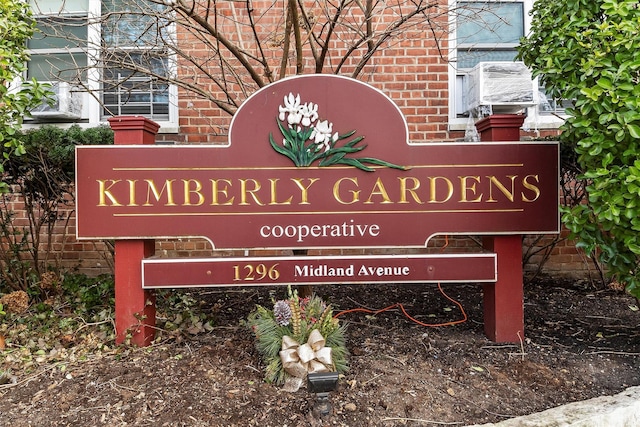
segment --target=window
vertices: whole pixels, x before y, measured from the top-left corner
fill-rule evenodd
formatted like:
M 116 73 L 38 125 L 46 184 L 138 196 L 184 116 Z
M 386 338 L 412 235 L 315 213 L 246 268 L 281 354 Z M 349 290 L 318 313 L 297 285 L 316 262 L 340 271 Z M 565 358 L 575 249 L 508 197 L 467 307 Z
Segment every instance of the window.
M 159 80 L 170 75 L 169 64 L 169 56 L 164 48 L 164 39 L 169 37 L 167 24 L 157 17 L 161 16 L 165 6 L 136 0 L 103 0 L 102 5 L 103 13 L 108 13 L 102 27 L 103 57 L 102 55 L 103 72 L 102 86 L 103 92 L 103 104 L 102 117 L 116 115 L 143 115 L 156 121 L 169 120 L 169 85 Z
M 35 78 L 40 81 L 47 82 L 62 80 L 77 80 L 86 81 L 86 75 L 87 57 L 86 53 L 87 27 L 87 18 L 86 13 L 79 12 L 75 13 L 63 14 L 57 16 L 43 17 L 38 20 L 37 33 L 28 43 L 28 47 L 32 52 L 31 58 L 28 69 L 28 79 Z
M 452 63 L 455 71 L 455 100 L 454 107 L 455 117 L 467 117 L 467 100 L 468 74 L 470 70 L 480 62 L 513 61 L 517 53 L 516 48 L 520 39 L 525 33 L 524 18 L 525 14 L 524 3 L 520 1 L 460 1 L 456 3 L 455 14 L 455 50 Z
M 174 130 L 177 119 L 177 89 L 162 80 L 172 74 L 171 59 L 164 42 L 171 35 L 170 26 L 161 18 L 165 7 L 141 0 L 30 0 L 39 31 L 28 44 L 31 57 L 28 67 L 27 77 L 54 84 L 54 91 L 60 91 L 59 96 L 66 96 L 70 93 L 81 97 L 82 111 L 81 120 L 95 125 L 114 115 L 142 115 L 158 122 L 167 130 L 167 125 Z M 40 119 L 55 117 L 50 115 L 39 115 Z M 59 115 L 55 119 L 68 118 L 68 115 Z
M 524 4 L 520 2 L 468 2 L 458 2 L 459 10 L 457 20 L 456 32 L 457 46 L 456 65 L 458 69 L 469 70 L 479 62 L 484 61 L 510 61 L 514 60 L 519 39 L 524 35 Z
M 103 74 L 103 116 L 107 117 L 117 115 L 142 115 L 157 121 L 169 119 L 169 84 L 159 82 L 157 78 L 132 71 L 128 69 L 105 67 Z M 166 68 L 166 62 L 161 58 L 145 58 L 143 54 L 127 52 L 123 55 L 113 54 L 105 56 L 104 63 L 120 64 L 125 60 L 134 62 L 142 67 L 150 69 L 162 74 Z M 128 59 L 123 59 L 124 55 Z
M 533 6 L 534 0 L 474 1 L 476 0 L 459 1 L 451 0 L 450 4 L 452 11 L 450 23 L 452 29 L 450 58 L 451 64 L 449 81 L 450 91 L 450 108 L 449 121 L 451 130 L 463 130 L 468 123 L 468 93 L 470 81 L 469 72 L 480 62 L 510 62 L 515 59 L 520 38 L 526 35 L 529 27 L 529 12 Z M 541 127 L 557 125 L 557 121 L 540 118 L 545 115 L 549 117 L 561 111 L 562 107 L 545 101 L 544 90 L 534 92 L 534 100 L 539 103 L 538 107 L 532 107 L 527 110 L 529 125 Z
M 82 96 L 78 89 L 87 84 L 88 50 L 88 0 L 71 0 L 64 2 L 48 0 L 30 2 L 36 19 L 37 30 L 27 45 L 30 55 L 26 78 L 52 84 L 52 90 L 55 94 L 55 101 L 53 105 L 44 104 L 32 111 L 33 117 L 43 121 L 78 121 L 85 114 Z
M 35 35 L 27 44 L 31 57 L 28 68 L 27 77 L 36 79 L 43 82 L 53 82 L 61 80 L 86 80 L 87 54 L 86 55 L 87 41 L 88 0 L 72 0 L 64 2 L 49 0 L 36 1 L 32 0 L 31 5 L 37 20 L 37 30 Z

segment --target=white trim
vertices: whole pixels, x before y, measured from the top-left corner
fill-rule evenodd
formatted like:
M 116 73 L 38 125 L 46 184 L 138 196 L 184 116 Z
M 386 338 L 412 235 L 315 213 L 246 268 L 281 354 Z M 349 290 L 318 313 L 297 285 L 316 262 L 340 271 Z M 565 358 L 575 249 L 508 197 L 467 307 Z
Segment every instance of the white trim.
M 89 16 L 87 33 L 88 39 L 87 51 L 88 55 L 87 62 L 88 67 L 87 76 L 87 85 L 91 93 L 86 93 L 84 99 L 87 110 L 87 115 L 90 124 L 100 124 L 100 101 L 93 94 L 99 94 L 100 86 L 100 71 L 98 67 L 98 60 L 101 48 L 101 30 L 99 21 L 101 14 L 101 0 L 89 0 L 88 12 Z

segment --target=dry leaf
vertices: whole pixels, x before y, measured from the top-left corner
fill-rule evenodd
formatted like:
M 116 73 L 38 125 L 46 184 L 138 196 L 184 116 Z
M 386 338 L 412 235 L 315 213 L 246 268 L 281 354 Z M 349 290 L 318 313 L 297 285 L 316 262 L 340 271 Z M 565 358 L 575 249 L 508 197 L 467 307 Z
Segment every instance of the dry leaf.
M 455 393 L 453 389 L 452 388 L 448 388 L 447 391 L 447 393 L 451 396 L 455 396 Z
M 5 295 L 0 298 L 0 304 L 3 305 L 7 312 L 19 314 L 26 312 L 29 306 L 29 298 L 27 293 L 23 291 L 16 291 Z
M 6 342 L 4 336 L 0 335 L 0 351 L 1 351 L 5 350 L 6 346 Z

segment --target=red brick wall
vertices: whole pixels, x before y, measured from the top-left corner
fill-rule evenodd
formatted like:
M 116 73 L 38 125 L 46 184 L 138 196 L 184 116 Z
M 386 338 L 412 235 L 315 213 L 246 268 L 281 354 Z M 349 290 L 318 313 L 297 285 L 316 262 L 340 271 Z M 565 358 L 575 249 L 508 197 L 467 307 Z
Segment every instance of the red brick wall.
M 389 96 L 400 108 L 407 119 L 411 141 L 420 142 L 454 140 L 463 137 L 462 133 L 448 131 L 448 105 L 449 101 L 447 49 L 448 43 L 446 31 L 447 17 L 443 8 L 435 7 L 432 25 L 423 25 L 400 33 L 390 42 L 384 45 L 364 68 L 358 78 L 374 86 Z M 179 93 L 179 134 L 158 134 L 158 140 L 192 144 L 225 142 L 231 116 L 215 106 L 214 102 L 181 89 Z M 90 274 L 108 271 L 111 266 L 109 246 L 99 242 L 75 242 L 75 223 L 73 219 L 66 227 L 59 228 L 53 238 L 54 255 L 62 267 Z M 278 37 L 282 34 L 283 18 L 281 9 L 272 8 L 270 12 L 260 15 L 259 30 L 269 42 L 264 45 L 266 58 L 273 73 L 278 74 L 282 45 Z M 591 270 L 591 265 L 573 245 L 565 240 L 554 248 L 552 257 L 545 265 L 545 271 L 554 274 L 582 274 Z M 188 55 L 210 59 L 211 67 L 207 71 L 220 80 L 227 78 L 230 93 L 240 102 L 244 99 L 239 85 L 232 83 L 233 76 L 221 76 L 217 68 L 217 59 L 211 57 L 211 50 L 191 33 L 180 31 L 177 36 Z M 211 245 L 205 240 L 172 240 L 155 242 L 157 256 L 208 256 L 212 254 Z M 178 70 L 181 80 L 201 88 L 218 100 L 225 100 L 226 96 L 215 84 L 182 58 L 178 63 Z M 236 2 L 217 2 L 221 32 L 228 38 L 238 40 L 238 28 L 231 18 L 244 16 L 245 10 Z M 427 251 L 468 251 L 479 250 L 477 239 L 440 237 L 432 240 Z M 332 72 L 338 65 L 339 54 L 347 46 L 336 41 L 334 47 L 336 53 L 329 56 L 324 72 Z M 356 61 L 364 54 L 365 45 L 346 63 L 339 74 L 348 76 L 354 69 Z M 314 69 L 310 52 L 305 52 L 304 73 L 311 73 Z M 245 27 L 242 39 L 245 48 L 249 50 L 256 48 L 247 36 Z M 271 2 L 253 1 L 255 11 L 263 11 Z M 251 81 L 245 73 L 240 78 L 255 91 L 259 86 Z M 255 61 L 250 62 L 266 82 L 264 69 Z M 245 255 L 242 251 L 223 251 L 214 255 Z M 294 74 L 295 70 L 291 64 L 296 58 L 290 53 L 288 75 Z M 322 17 L 318 16 L 317 26 L 322 24 Z M 446 4 L 446 0 L 440 0 L 440 4 Z M 532 261 L 540 260 L 538 255 Z
M 394 100 L 406 117 L 412 141 L 449 140 L 461 137 L 461 132 L 448 132 L 448 75 L 449 65 L 445 56 L 448 45 L 448 36 L 445 31 L 448 18 L 443 7 L 434 7 L 428 11 L 433 20 L 430 25 L 425 24 L 397 33 L 391 41 L 384 44 L 363 69 L 357 78 L 381 90 Z M 181 89 L 179 96 L 181 143 L 213 143 L 226 140 L 226 134 L 231 117 L 214 106 L 213 102 L 196 97 L 191 93 Z M 271 2 L 258 1 L 252 3 L 259 24 L 257 30 L 266 42 L 263 48 L 271 74 L 277 76 L 280 71 L 281 41 L 284 22 L 281 8 L 274 8 Z M 218 17 L 217 24 L 226 38 L 238 41 L 238 27 L 232 18 L 237 16 L 241 19 L 246 14 L 244 8 L 236 2 L 217 3 Z M 197 86 L 222 102 L 228 98 L 211 80 L 203 77 L 190 62 L 183 59 L 178 62 L 178 71 L 183 81 Z M 190 57 L 209 58 L 207 71 L 221 80 L 217 58 L 211 59 L 212 51 L 192 33 L 179 32 L 179 37 Z M 323 72 L 333 73 L 339 65 L 340 57 L 348 46 L 338 40 L 351 40 L 354 35 L 339 27 L 334 37 L 333 50 L 327 59 Z M 367 51 L 364 43 L 345 64 L 341 66 L 339 74 L 349 77 L 355 68 L 355 64 Z M 259 54 L 251 40 L 248 29 L 244 28 L 245 33 L 241 38 L 244 49 Z M 304 53 L 304 74 L 313 73 L 315 69 L 310 50 Z M 238 102 L 245 100 L 237 84 L 230 84 L 229 90 Z M 264 81 L 268 83 L 267 73 L 262 65 L 250 60 L 251 64 Z M 291 65 L 295 60 L 294 52 L 290 51 L 287 76 L 295 75 L 295 68 Z M 253 91 L 260 87 L 244 73 L 241 78 Z M 315 30 L 326 22 L 322 15 L 318 13 Z M 349 13 L 356 14 L 360 11 L 354 6 Z M 440 0 L 440 4 L 446 5 L 446 0 Z M 234 76 L 225 76 L 229 82 Z
M 59 268 L 63 271 L 73 271 L 90 275 L 113 272 L 112 246 L 109 242 L 95 241 L 76 241 L 75 236 L 75 217 L 72 207 L 66 207 L 62 216 L 70 215 L 69 220 L 59 221 L 54 228 L 52 238 L 51 251 L 46 250 L 48 239 L 45 233 L 42 237 L 40 258 L 48 261 L 49 265 Z M 567 238 L 567 231 L 563 230 L 559 241 L 553 245 L 549 259 L 544 262 L 541 273 L 559 277 L 598 277 L 598 272 L 591 260 Z M 262 251 L 222 250 L 213 250 L 211 244 L 205 239 L 173 239 L 156 241 L 156 256 L 165 257 L 253 256 L 291 255 L 293 251 L 281 250 Z M 374 249 L 370 250 L 356 249 L 310 250 L 308 255 L 375 254 L 403 253 L 477 252 L 481 250 L 481 238 L 477 236 L 437 236 L 430 240 L 428 247 L 423 249 Z M 553 242 L 556 236 L 545 236 L 541 241 L 537 241 L 535 236 L 523 236 L 523 252 L 543 248 Z M 13 224 L 17 227 L 27 226 L 28 222 L 25 217 L 21 202 L 12 196 L 11 205 L 16 214 Z M 543 259 L 544 250 L 529 259 L 525 267 L 525 274 L 530 276 L 535 273 Z
M 44 224 L 39 235 L 40 243 L 39 259 L 42 264 L 65 271 L 75 271 L 92 275 L 111 271 L 113 259 L 107 245 L 100 241 L 77 241 L 75 237 L 75 214 L 73 203 L 69 202 L 68 204 L 60 206 L 59 219 L 51 229 L 51 235 Z M 20 240 L 26 231 L 29 241 L 33 242 L 32 236 L 36 230 L 30 226 L 30 221 L 24 206 L 24 202 L 18 194 L 8 194 L 3 196 L 2 207 L 3 211 L 13 213 L 13 218 L 10 226 L 5 228 L 10 236 L 17 236 Z M 8 240 L 6 235 L 1 235 L 0 240 L 3 257 L 8 249 Z M 33 259 L 26 251 L 21 258 L 28 260 Z M 17 238 L 13 237 L 11 241 L 15 242 Z M 41 215 L 37 211 L 36 216 Z

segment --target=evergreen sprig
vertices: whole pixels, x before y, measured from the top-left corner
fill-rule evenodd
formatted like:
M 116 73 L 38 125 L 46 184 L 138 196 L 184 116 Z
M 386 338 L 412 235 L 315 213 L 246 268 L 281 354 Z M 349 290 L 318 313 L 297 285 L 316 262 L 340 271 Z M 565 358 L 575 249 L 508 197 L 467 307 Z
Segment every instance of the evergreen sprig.
M 270 383 L 283 384 L 287 375 L 283 368 L 279 353 L 282 346 L 282 337 L 287 335 L 294 339 L 301 344 L 306 343 L 313 329 L 318 329 L 326 341 L 326 346 L 332 348 L 332 361 L 336 372 L 345 372 L 348 368 L 347 362 L 348 352 L 346 345 L 345 328 L 333 315 L 332 307 L 315 294 L 307 298 L 300 298 L 295 290 L 288 287 L 288 298 L 284 301 L 288 303 L 291 310 L 291 316 L 286 323 L 277 318 L 273 310 L 257 304 L 255 309 L 249 316 L 247 322 L 256 338 L 256 348 L 261 355 L 265 366 L 265 380 Z M 273 301 L 274 305 L 279 301 Z

